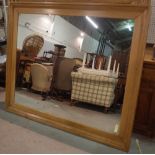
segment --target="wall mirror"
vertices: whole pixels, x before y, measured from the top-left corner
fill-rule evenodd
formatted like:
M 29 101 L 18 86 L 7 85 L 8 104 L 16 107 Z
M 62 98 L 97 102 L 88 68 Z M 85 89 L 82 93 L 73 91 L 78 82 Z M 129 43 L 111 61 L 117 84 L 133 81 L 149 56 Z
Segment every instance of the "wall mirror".
M 31 1 L 27 2 L 21 1 L 11 1 L 9 5 L 9 12 L 10 16 L 9 23 L 9 41 L 8 46 L 7 69 L 6 102 L 7 110 L 23 116 L 84 137 L 125 151 L 129 150 L 130 140 L 140 80 L 147 29 L 147 22 L 143 19 L 148 19 L 149 11 L 149 1 L 143 2 L 139 6 L 135 3 L 129 2 L 112 4 L 104 1 L 99 4 L 99 2 L 88 3 L 80 2 L 75 5 L 75 2 L 72 3 L 59 1 L 55 2 L 48 1 L 41 6 L 39 1 Z

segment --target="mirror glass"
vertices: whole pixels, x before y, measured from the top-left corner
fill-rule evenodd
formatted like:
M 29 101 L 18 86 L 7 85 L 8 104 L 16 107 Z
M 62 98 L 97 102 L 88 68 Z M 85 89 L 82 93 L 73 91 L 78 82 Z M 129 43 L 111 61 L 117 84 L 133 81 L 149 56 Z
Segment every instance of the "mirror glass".
M 2 103 L 4 103 L 5 99 L 5 86 L 6 70 L 6 64 L 7 54 L 6 50 L 7 52 L 6 47 L 6 35 L 3 27 L 1 30 L 0 28 L 0 103 L 4 102 Z M 0 18 L 1 20 L 1 16 Z
M 38 14 L 19 14 L 18 27 L 17 49 L 16 58 L 16 82 L 15 97 L 16 103 L 36 110 L 45 113 L 74 122 L 78 123 L 103 131 L 116 134 L 118 133 L 120 119 L 121 117 L 121 110 L 123 106 L 123 102 L 128 66 L 134 23 L 133 19 L 114 19 L 83 16 L 66 16 Z

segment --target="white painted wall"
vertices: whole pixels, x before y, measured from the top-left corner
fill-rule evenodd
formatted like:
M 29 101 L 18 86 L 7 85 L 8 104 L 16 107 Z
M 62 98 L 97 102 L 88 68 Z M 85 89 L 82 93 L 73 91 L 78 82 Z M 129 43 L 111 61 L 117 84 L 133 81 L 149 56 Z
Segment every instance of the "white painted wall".
M 106 44 L 104 52 L 104 55 L 110 57 L 108 56 L 112 55 L 113 49 L 109 46 Z
M 47 41 L 51 41 L 50 36 L 51 38 L 51 33 L 52 33 L 51 31 L 53 24 L 52 25 L 54 16 L 50 16 L 50 17 L 46 15 L 30 14 L 23 14 L 19 16 L 18 29 L 18 36 L 17 47 L 21 49 L 23 44 L 24 39 L 29 35 L 34 34 L 39 34 L 43 36 L 45 40 L 45 42 Z M 30 27 L 29 28 L 25 27 L 26 22 L 27 23 L 30 23 Z
M 85 51 L 91 52 L 94 53 L 97 51 L 98 43 L 98 41 L 87 35 L 86 35 L 83 42 L 82 50 Z
M 22 45 L 24 40 L 28 35 L 32 34 L 37 33 L 43 36 L 45 41 L 44 45 L 42 49 L 39 54 L 39 56 L 42 56 L 44 50 L 54 50 L 54 45 L 55 43 L 62 44 L 66 46 L 66 50 L 65 57 L 73 58 L 77 57 L 79 58 L 83 58 L 84 51 L 89 52 L 93 52 L 97 51 L 98 41 L 89 36 L 85 34 L 84 37 L 80 37 L 81 32 L 80 30 L 59 16 L 37 15 L 39 14 L 21 14 L 19 18 L 18 35 L 17 48 L 22 49 Z M 29 29 L 23 25 L 25 25 L 25 23 L 30 23 L 30 25 Z M 83 43 L 83 44 L 80 43 L 84 42 Z

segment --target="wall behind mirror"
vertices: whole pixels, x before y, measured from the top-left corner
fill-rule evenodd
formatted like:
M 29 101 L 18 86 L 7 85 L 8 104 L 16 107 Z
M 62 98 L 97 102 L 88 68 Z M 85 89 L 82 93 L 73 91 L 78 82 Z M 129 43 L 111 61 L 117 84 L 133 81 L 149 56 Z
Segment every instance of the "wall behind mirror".
M 134 21 L 130 19 L 116 19 L 81 16 L 65 16 L 37 14 L 19 14 L 18 27 L 17 49 L 16 58 L 16 86 L 15 97 L 16 103 L 36 110 L 45 113 L 51 114 L 51 115 L 78 123 L 107 132 L 116 134 L 118 132 L 125 89 L 128 66 L 131 43 L 134 26 Z

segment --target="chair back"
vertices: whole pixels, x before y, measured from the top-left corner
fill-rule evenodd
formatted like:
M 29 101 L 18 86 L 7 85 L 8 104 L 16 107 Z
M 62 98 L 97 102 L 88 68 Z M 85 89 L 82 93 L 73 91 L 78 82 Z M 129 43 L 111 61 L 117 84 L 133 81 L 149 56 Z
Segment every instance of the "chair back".
M 57 89 L 61 90 L 70 91 L 72 87 L 71 72 L 72 72 L 75 65 L 76 65 L 76 61 L 74 59 L 62 57 L 59 57 L 56 62 L 54 70 L 55 70 L 54 74 L 52 75 L 54 76 L 53 83 L 54 88 Z
M 31 70 L 32 82 L 32 86 L 31 88 L 38 91 L 46 92 L 50 90 L 51 82 L 51 76 L 47 68 L 41 64 L 35 63 L 31 65 Z
M 102 55 L 96 55 L 95 62 L 95 69 L 99 69 L 99 67 L 101 67 L 101 69 L 104 69 L 105 67 L 106 61 L 106 57 Z M 100 65 L 101 65 L 102 66 L 100 66 Z
M 22 51 L 24 55 L 29 57 L 31 58 L 36 57 L 39 52 L 43 46 L 44 42 L 44 40 L 42 36 L 36 35 L 31 35 L 27 37 L 26 37 L 23 43 L 23 46 Z
M 79 58 L 73 58 L 76 64 L 77 65 L 82 66 L 82 64 L 83 60 Z

